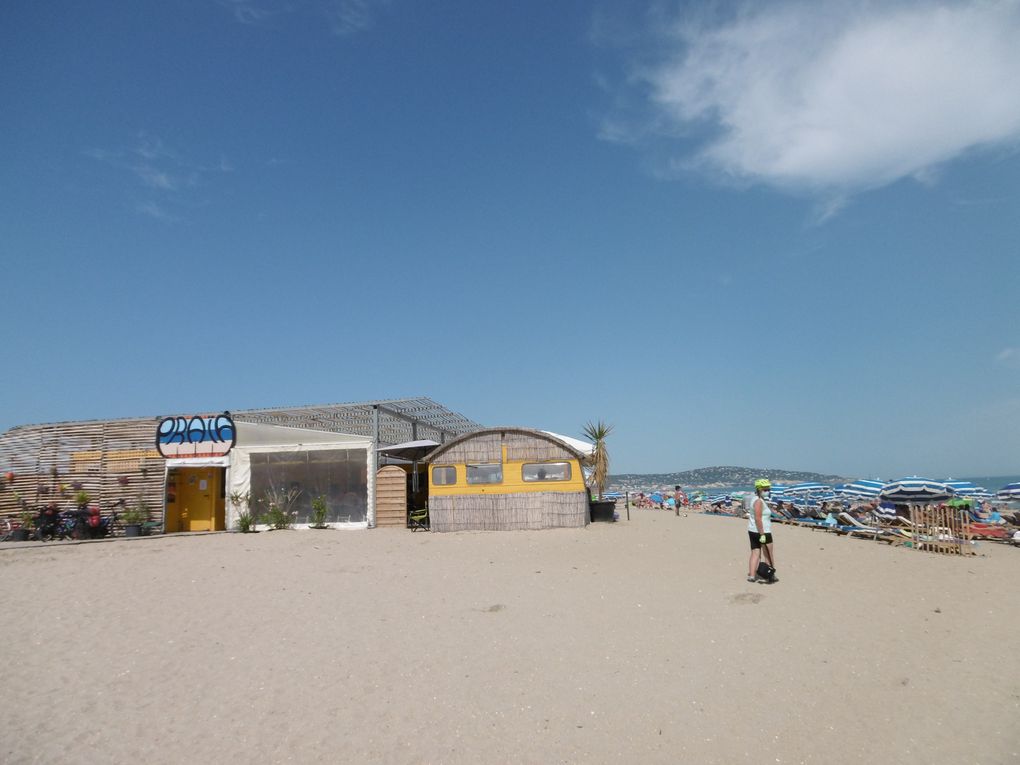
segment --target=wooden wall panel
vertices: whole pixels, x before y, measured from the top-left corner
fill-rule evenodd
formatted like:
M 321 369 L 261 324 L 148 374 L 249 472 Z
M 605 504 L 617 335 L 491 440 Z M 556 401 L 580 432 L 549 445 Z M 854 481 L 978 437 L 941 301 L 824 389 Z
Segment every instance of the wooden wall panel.
M 393 465 L 381 467 L 376 475 L 376 527 L 396 527 L 405 528 L 407 524 L 407 473 L 400 467 Z

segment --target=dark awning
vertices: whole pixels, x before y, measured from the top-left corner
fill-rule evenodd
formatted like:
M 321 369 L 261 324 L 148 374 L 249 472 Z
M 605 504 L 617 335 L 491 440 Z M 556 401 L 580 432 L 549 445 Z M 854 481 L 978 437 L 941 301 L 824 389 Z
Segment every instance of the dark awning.
M 377 449 L 378 453 L 386 456 L 413 461 L 421 460 L 441 444 L 431 440 L 425 439 L 423 440 L 416 440 L 379 448 Z

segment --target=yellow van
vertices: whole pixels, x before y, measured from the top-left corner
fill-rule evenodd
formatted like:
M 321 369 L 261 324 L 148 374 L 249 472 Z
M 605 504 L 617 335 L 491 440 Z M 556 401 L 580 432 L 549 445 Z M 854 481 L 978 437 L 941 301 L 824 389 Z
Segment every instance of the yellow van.
M 429 520 L 432 531 L 537 529 L 560 527 L 584 527 L 589 521 L 588 495 L 582 469 L 584 455 L 572 446 L 546 432 L 520 428 L 488 428 L 463 435 L 439 447 L 428 456 Z

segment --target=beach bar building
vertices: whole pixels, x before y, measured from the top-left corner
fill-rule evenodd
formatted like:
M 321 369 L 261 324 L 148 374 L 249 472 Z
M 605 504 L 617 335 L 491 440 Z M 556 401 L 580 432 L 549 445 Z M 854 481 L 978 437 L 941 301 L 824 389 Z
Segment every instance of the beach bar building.
M 389 445 L 429 438 L 440 444 L 481 427 L 426 397 L 356 403 L 139 418 L 17 426 L 0 435 L 0 516 L 13 517 L 50 505 L 67 510 L 81 491 L 105 513 L 126 506 L 144 508 L 152 526 L 167 533 L 232 529 L 242 505 L 230 499 L 249 495 L 255 510 L 264 511 L 269 503 L 285 496 L 298 527 L 310 521 L 312 499 L 322 496 L 327 502 L 327 523 L 335 526 L 372 527 L 376 525 L 376 475 L 379 468 L 379 452 Z
M 521 428 L 488 428 L 464 434 L 436 448 L 428 457 L 430 528 L 435 531 L 540 529 L 560 527 L 584 527 L 589 521 L 589 500 L 581 467 L 586 455 L 573 444 L 551 433 Z

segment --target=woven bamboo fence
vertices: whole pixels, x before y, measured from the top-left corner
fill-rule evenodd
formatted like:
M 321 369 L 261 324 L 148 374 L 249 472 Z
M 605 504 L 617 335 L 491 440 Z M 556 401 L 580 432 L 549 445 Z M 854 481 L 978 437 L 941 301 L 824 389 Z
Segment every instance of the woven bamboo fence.
M 461 441 L 451 442 L 450 447 L 442 451 L 441 458 L 430 458 L 430 462 L 437 464 L 494 463 L 500 463 L 502 459 L 502 441 L 500 433 L 496 432 L 469 436 Z
M 529 493 L 434 496 L 430 498 L 429 511 L 431 529 L 438 532 L 472 530 L 532 530 L 563 527 L 584 527 L 588 522 L 589 510 L 587 496 L 585 492 L 527 492 Z
M 569 460 L 574 458 L 573 454 L 559 443 L 537 438 L 531 433 L 511 432 L 506 433 L 503 443 L 507 446 L 507 461 L 540 461 Z
M 976 553 L 971 543 L 972 537 L 968 512 L 964 509 L 941 506 L 910 506 L 910 519 L 912 526 L 912 545 L 914 549 L 950 555 L 970 555 Z
M 90 495 L 90 504 L 98 504 L 105 515 L 121 499 L 128 506 L 147 505 L 150 520 L 161 522 L 165 487 L 165 461 L 155 449 L 156 419 L 138 419 L 63 423 L 16 427 L 0 435 L 0 516 L 15 517 L 24 512 L 37 513 L 41 508 L 55 504 L 60 510 L 73 508 L 77 492 L 84 491 Z

